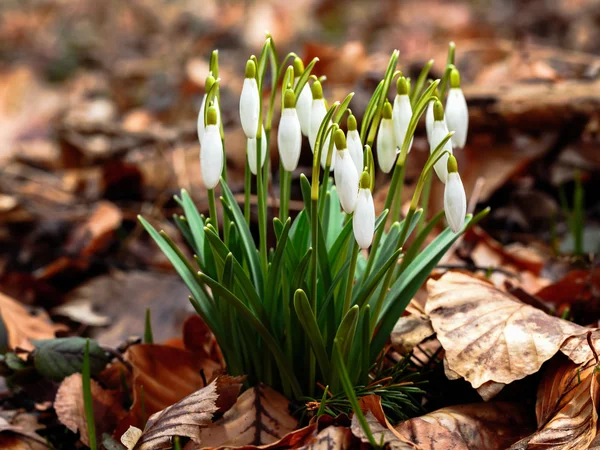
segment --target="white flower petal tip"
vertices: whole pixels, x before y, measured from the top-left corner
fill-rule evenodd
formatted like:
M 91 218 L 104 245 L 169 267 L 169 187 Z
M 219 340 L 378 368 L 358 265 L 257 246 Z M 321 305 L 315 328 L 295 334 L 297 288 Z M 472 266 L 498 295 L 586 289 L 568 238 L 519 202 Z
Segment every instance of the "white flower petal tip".
M 207 189 L 214 189 L 218 184 L 223 170 L 224 164 L 223 146 L 218 126 L 214 124 L 207 125 L 203 137 L 201 144 L 200 159 L 201 172 L 204 184 Z
M 250 65 L 254 66 L 254 62 L 250 60 L 247 65 L 246 72 L 246 77 L 244 80 L 240 100 L 240 105 L 239 109 L 240 113 L 240 119 L 243 130 L 247 138 L 255 138 L 257 134 L 260 109 L 260 100 L 257 82 L 253 75 L 252 77 L 247 76 L 253 72 L 249 67 Z
M 450 88 L 446 104 L 445 116 L 448 129 L 456 133 L 452 136 L 452 143 L 455 148 L 464 148 L 466 142 L 468 130 L 469 118 L 467 103 L 461 88 Z
M 410 103 L 410 99 L 408 95 L 397 95 L 394 101 L 392 116 L 393 121 L 396 144 L 399 148 L 403 145 L 408 129 L 410 121 L 412 117 L 412 108 Z M 408 152 L 410 152 L 414 138 L 414 136 L 409 143 Z
M 304 136 L 309 136 L 311 120 L 311 111 L 313 98 L 309 84 L 307 82 L 304 86 L 298 98 L 296 105 L 297 112 L 301 127 L 301 131 Z
M 381 121 L 377 136 L 377 153 L 379 168 L 385 173 L 389 173 L 393 168 L 397 156 L 396 147 L 396 142 L 392 117 L 392 108 L 390 103 L 386 101 L 383 108 Z
M 308 133 L 310 147 L 313 152 L 315 147 L 316 139 L 319 129 L 327 112 L 326 110 L 325 103 L 323 99 L 313 99 L 311 107 L 310 117 L 310 121 L 309 134 Z
M 362 250 L 370 247 L 373 238 L 375 226 L 375 210 L 372 195 L 370 189 L 366 188 L 361 188 L 359 191 L 353 217 L 353 230 L 356 242 Z
M 364 157 L 363 146 L 357 129 L 349 130 L 346 137 L 347 141 L 347 148 L 351 158 L 355 166 L 357 173 L 361 173 L 364 168 Z
M 330 149 L 331 139 L 331 132 L 326 138 L 323 144 L 321 155 L 320 163 L 322 168 L 324 169 L 326 168 L 328 153 Z M 330 172 L 334 171 L 336 163 L 336 153 L 337 153 L 335 144 L 333 144 L 331 151 Z M 332 124 L 330 123 L 328 127 Z
M 433 153 L 437 147 L 446 136 L 448 134 L 448 130 L 445 121 L 441 120 L 442 121 L 434 121 L 430 143 L 430 152 Z M 446 183 L 447 175 L 447 171 L 448 153 L 444 153 L 434 166 L 434 169 L 439 179 L 444 183 Z M 451 140 L 448 140 L 442 148 L 442 152 L 448 152 L 452 155 L 452 147 Z
M 463 228 L 466 212 L 466 195 L 459 173 L 456 171 L 450 171 L 448 175 L 447 181 L 444 192 L 444 204 L 445 214 L 449 227 L 454 233 L 458 233 Z M 456 160 L 452 156 L 448 163 L 451 167 L 452 163 L 456 168 Z
M 257 138 L 247 138 L 247 157 L 250 170 L 253 175 L 257 175 L 256 159 L 257 159 Z M 268 151 L 267 147 L 266 136 L 263 126 L 261 136 L 261 168 L 263 167 L 265 162 Z
M 433 111 L 434 101 L 430 101 L 427 108 L 426 113 L 426 131 L 428 142 L 431 143 L 431 135 L 433 128 L 434 120 L 434 116 Z
M 285 170 L 289 172 L 294 171 L 297 167 L 301 151 L 302 140 L 301 125 L 296 109 L 292 108 L 285 108 L 282 112 L 277 135 L 279 153 L 282 164 Z
M 354 211 L 356 203 L 359 184 L 359 177 L 354 163 L 346 147 L 345 137 L 343 131 L 337 130 L 335 138 L 335 144 L 336 148 L 339 146 L 344 149 L 337 151 L 336 162 L 334 174 L 335 183 L 338 193 L 340 204 L 345 213 L 349 214 Z

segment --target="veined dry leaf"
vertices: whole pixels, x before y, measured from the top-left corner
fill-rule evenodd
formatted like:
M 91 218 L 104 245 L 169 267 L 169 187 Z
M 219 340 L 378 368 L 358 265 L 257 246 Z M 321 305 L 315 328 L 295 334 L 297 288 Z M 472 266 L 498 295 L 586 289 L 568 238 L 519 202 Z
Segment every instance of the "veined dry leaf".
M 567 356 L 572 361 L 577 364 L 582 364 L 594 358 L 594 354 L 590 346 L 589 341 L 591 341 L 595 349 L 600 349 L 600 329 L 589 329 L 587 333 L 580 335 L 571 337 L 566 340 L 561 347 L 561 352 Z
M 36 316 L 31 315 L 27 309 L 16 301 L 0 292 L 0 315 L 8 334 L 9 345 L 12 349 L 18 347 L 27 350 L 34 350 L 31 340 L 41 340 L 54 338 L 57 331 L 66 329 L 65 326 L 52 324 L 47 314 L 41 313 Z
M 595 360 L 581 365 L 577 365 L 562 358 L 557 358 L 551 362 L 539 385 L 536 412 L 538 424 L 538 431 L 514 444 L 510 449 L 517 450 L 547 450 L 586 450 L 597 435 L 598 417 L 597 409 L 600 390 Z
M 368 410 L 365 415 L 367 423 L 376 442 L 386 444 L 389 446 L 390 450 L 413 450 L 417 448 L 412 444 L 399 439 L 399 437 L 387 427 L 381 424 L 372 412 Z M 352 433 L 365 444 L 369 444 L 369 441 L 362 428 L 355 414 L 352 418 L 351 429 Z
M 409 315 L 411 316 L 400 317 L 393 330 L 391 336 L 391 343 L 398 352 L 403 355 L 409 353 L 420 343 L 434 334 L 435 332 L 432 327 L 429 318 L 415 315 Z
M 218 409 L 216 402 L 218 396 L 216 379 L 212 383 L 159 412 L 155 413 L 150 417 L 142 434 L 134 448 L 138 450 L 154 450 L 172 448 L 171 439 L 175 436 L 187 437 L 198 443 L 201 443 L 201 428 L 211 423 L 213 415 Z
M 419 450 L 437 449 L 470 450 L 474 449 L 499 450 L 503 449 L 530 431 L 531 426 L 527 411 L 523 406 L 504 402 L 489 402 L 447 407 L 422 416 L 408 420 L 400 424 L 396 429 L 402 435 Z
M 28 414 L 24 414 L 8 412 L 10 417 L 4 412 L 0 418 L 0 448 L 7 450 L 45 450 L 48 448 L 44 439 L 36 433 L 36 430 L 44 427 L 39 425 L 35 416 Z
M 477 278 L 457 272 L 449 272 L 436 281 L 432 280 L 428 282 L 429 297 L 426 309 L 438 338 L 445 350 L 448 368 L 464 378 L 477 388 L 490 381 L 507 384 L 537 372 L 543 363 L 552 357 L 560 348 L 567 338 L 586 333 L 587 328 L 550 316 L 535 308 L 520 302 L 510 295 Z
M 268 387 L 261 384 L 244 392 L 238 399 L 234 406 L 219 420 L 210 426 L 201 430 L 200 437 L 203 447 L 214 447 L 225 448 L 252 445 L 261 445 L 273 443 L 297 428 L 297 420 L 288 413 L 288 400 L 280 394 Z
M 54 404 L 55 411 L 60 422 L 75 433 L 79 432 L 81 441 L 89 447 L 88 431 L 84 405 L 82 382 L 82 376 L 79 372 L 64 379 L 57 392 Z M 120 419 L 126 415 L 121 404 L 118 393 L 104 389 L 95 381 L 91 379 L 91 391 L 93 399 L 95 424 L 98 437 L 105 433 L 112 433 Z

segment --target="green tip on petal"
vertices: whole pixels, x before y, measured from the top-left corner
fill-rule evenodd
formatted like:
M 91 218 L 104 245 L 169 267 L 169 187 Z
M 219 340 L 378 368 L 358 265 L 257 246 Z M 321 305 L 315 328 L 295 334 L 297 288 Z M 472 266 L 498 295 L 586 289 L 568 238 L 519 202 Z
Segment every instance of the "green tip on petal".
M 408 95 L 409 91 L 409 87 L 407 79 L 402 76 L 398 78 L 397 85 L 397 94 L 400 95 Z
M 385 119 L 392 119 L 392 107 L 389 101 L 387 100 L 386 100 L 383 107 L 382 114 L 382 118 Z
M 207 115 L 207 125 L 216 125 L 217 123 L 217 113 L 216 108 L 212 105 L 208 108 Z
M 215 79 L 213 75 L 211 74 L 207 76 L 205 83 L 205 92 L 209 92 L 216 80 Z
M 438 100 L 436 100 L 434 104 L 434 120 L 436 121 L 440 121 L 444 120 L 444 111 L 442 103 Z
M 357 123 L 356 118 L 354 115 L 350 114 L 348 117 L 347 122 L 347 127 L 349 131 L 353 131 L 357 130 Z
M 284 97 L 284 108 L 295 108 L 296 102 L 296 100 L 295 95 L 293 90 L 288 88 L 285 92 Z
M 255 62 L 251 59 L 247 61 L 245 71 L 245 78 L 255 78 L 256 76 L 256 66 Z
M 301 58 L 299 57 L 295 57 L 293 63 L 294 73 L 297 77 L 301 76 L 305 69 L 304 64 Z
M 341 129 L 337 129 L 334 135 L 334 142 L 337 149 L 337 150 L 341 150 L 346 149 L 346 138 L 344 133 Z
M 371 178 L 368 172 L 365 169 L 362 174 L 360 180 L 360 189 L 370 189 L 370 186 Z
M 447 165 L 447 169 L 448 173 L 451 173 L 458 172 L 458 168 L 456 158 L 452 155 L 451 154 L 448 158 Z
M 450 84 L 451 88 L 460 88 L 460 75 L 459 71 L 455 68 L 453 68 L 450 73 Z
M 312 84 L 311 89 L 313 99 L 323 99 L 323 95 L 322 86 L 320 82 L 316 81 Z

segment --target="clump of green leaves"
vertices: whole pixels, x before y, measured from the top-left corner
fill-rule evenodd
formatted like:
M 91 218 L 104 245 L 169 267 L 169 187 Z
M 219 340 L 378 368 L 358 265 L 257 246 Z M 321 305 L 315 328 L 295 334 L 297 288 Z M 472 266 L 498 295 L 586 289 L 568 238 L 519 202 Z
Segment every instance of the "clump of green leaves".
M 417 228 L 424 215 L 420 206 L 421 194 L 434 165 L 445 153 L 442 149 L 451 137 L 450 132 L 432 152 L 425 165 L 405 218 L 400 218 L 400 208 L 391 216 L 389 212 L 394 196 L 401 196 L 406 159 L 418 122 L 435 95 L 440 79 L 424 86 L 431 63 L 426 66 L 410 93 L 412 114 L 404 142 L 398 143 L 398 155 L 384 209 L 375 222 L 374 241 L 368 254 L 360 250 L 353 236 L 353 216 L 341 211 L 337 188 L 328 174 L 335 148 L 333 136 L 349 111 L 352 94 L 328 107 L 316 135 L 311 180 L 302 174 L 299 180 L 305 207 L 293 218 L 289 215 L 291 173 L 280 166 L 279 214 L 268 224 L 267 196 L 271 173 L 269 159 L 261 166 L 262 139 L 270 143 L 275 97 L 281 81 L 282 92 L 293 89 L 284 106 L 290 107 L 308 82 L 317 79 L 311 72 L 318 60 L 314 60 L 304 69 L 285 65 L 298 57 L 292 52 L 280 62 L 273 41 L 269 36 L 258 58 L 250 57 L 256 70 L 247 72 L 247 77 L 255 77 L 261 100 L 266 69 L 271 68 L 270 95 L 265 115 L 261 101 L 255 145 L 257 174 L 253 177 L 247 164 L 244 206 L 240 206 L 227 184 L 225 166 L 220 180 L 221 194 L 217 200 L 214 188 L 209 189 L 209 217 L 200 214 L 186 190 L 175 198 L 184 212 L 173 219 L 195 255 L 189 261 L 171 238 L 140 217 L 140 221 L 171 262 L 190 290 L 190 302 L 216 336 L 231 375 L 247 375 L 248 383 L 264 382 L 295 399 L 314 398 L 320 386 L 328 386 L 328 393 L 346 402 L 356 399 L 355 392 L 373 392 L 389 398 L 389 410 L 401 417 L 401 410 L 392 406 L 394 402 L 410 401 L 409 390 L 389 390 L 390 384 L 375 384 L 370 371 L 382 353 L 393 327 L 416 292 L 439 261 L 460 235 L 446 228 L 422 249 L 428 236 L 441 221 L 442 213 Z M 360 189 L 373 190 L 375 165 L 371 148 L 377 135 L 389 89 L 401 72 L 396 69 L 399 55 L 396 50 L 391 57 L 385 74 L 370 100 L 360 127 L 360 137 L 364 147 L 365 176 L 361 177 Z M 218 64 L 215 52 L 211 61 L 211 76 L 215 78 L 205 98 L 204 126 L 220 122 L 223 147 L 225 143 L 221 120 L 206 122 L 206 110 L 217 110 L 219 94 Z M 257 242 L 250 230 L 250 192 L 253 180 L 256 184 L 259 234 Z M 267 232 L 270 225 L 278 241 L 273 249 L 267 249 Z M 485 216 L 486 211 L 475 217 L 468 216 L 461 232 Z M 328 401 L 327 409 L 345 408 Z M 220 203 L 222 223 L 218 222 L 217 207 Z M 405 246 L 412 233 L 412 244 Z

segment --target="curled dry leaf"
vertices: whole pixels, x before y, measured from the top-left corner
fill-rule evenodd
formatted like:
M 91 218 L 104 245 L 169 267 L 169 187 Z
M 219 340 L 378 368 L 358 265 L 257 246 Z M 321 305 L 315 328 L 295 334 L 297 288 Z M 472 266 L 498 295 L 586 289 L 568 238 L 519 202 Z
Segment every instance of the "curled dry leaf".
M 539 450 L 543 449 L 560 450 L 587 450 L 597 435 L 598 417 L 597 409 L 600 390 L 595 361 L 590 361 L 580 366 L 564 358 L 555 358 L 547 368 L 539 385 L 536 407 L 538 431 L 523 439 L 512 446 L 512 450 Z
M 226 412 L 222 418 L 210 426 L 201 430 L 200 438 L 204 447 L 235 447 L 252 445 L 256 446 L 273 443 L 297 428 L 297 420 L 288 413 L 288 400 L 280 394 L 268 387 L 261 384 L 244 392 L 230 410 Z
M 411 450 L 416 448 L 414 445 L 402 440 L 391 430 L 387 427 L 381 424 L 374 414 L 369 410 L 365 414 L 366 421 L 376 442 L 385 444 L 392 450 Z M 354 436 L 358 438 L 365 444 L 369 444 L 369 441 L 355 414 L 353 416 L 351 426 L 351 430 Z
M 403 355 L 409 353 L 418 345 L 423 341 L 431 336 L 435 333 L 431 325 L 431 321 L 426 317 L 414 315 L 401 317 L 395 325 L 391 335 L 391 342 L 395 349 Z
M 504 449 L 531 430 L 531 422 L 526 409 L 520 405 L 502 402 L 490 402 L 446 407 L 420 417 L 407 420 L 395 428 L 401 434 L 419 450 L 434 449 L 473 450 L 471 449 L 499 450 Z
M 43 313 L 36 315 L 31 315 L 27 309 L 15 300 L 0 292 L 0 315 L 8 334 L 8 344 L 10 348 L 14 348 L 18 347 L 27 350 L 33 350 L 32 340 L 41 340 L 54 338 L 57 331 L 65 330 L 65 326 L 52 324 L 47 314 Z
M 45 450 L 48 448 L 44 439 L 36 433 L 36 430 L 44 427 L 38 424 L 35 416 L 28 414 L 15 413 L 2 411 L 2 415 L 0 418 L 0 448 L 7 450 Z
M 60 422 L 75 433 L 79 432 L 81 441 L 89 447 L 88 431 L 84 405 L 82 381 L 82 374 L 76 373 L 66 378 L 61 384 L 57 392 L 54 404 L 55 411 Z M 91 391 L 93 399 L 95 424 L 98 435 L 105 433 L 112 433 L 118 422 L 125 414 L 118 393 L 104 389 L 95 381 L 91 379 Z
M 428 281 L 429 299 L 425 307 L 444 350 L 448 368 L 468 381 L 475 389 L 490 381 L 507 384 L 537 372 L 543 363 L 552 357 L 569 337 L 586 334 L 587 328 L 550 316 L 531 306 L 522 303 L 512 296 L 477 278 L 457 272 L 449 272 L 436 281 Z

